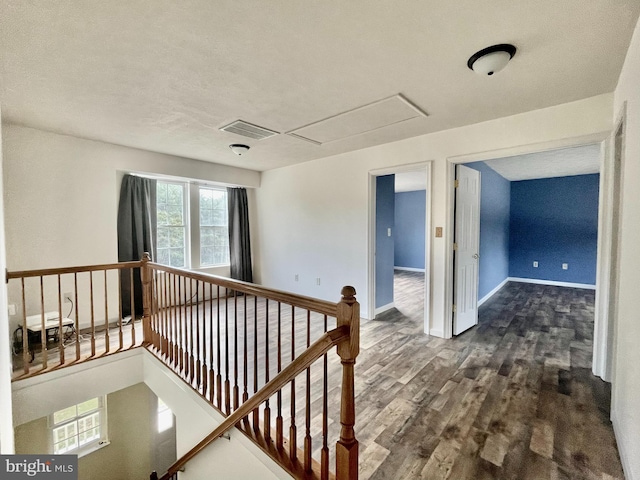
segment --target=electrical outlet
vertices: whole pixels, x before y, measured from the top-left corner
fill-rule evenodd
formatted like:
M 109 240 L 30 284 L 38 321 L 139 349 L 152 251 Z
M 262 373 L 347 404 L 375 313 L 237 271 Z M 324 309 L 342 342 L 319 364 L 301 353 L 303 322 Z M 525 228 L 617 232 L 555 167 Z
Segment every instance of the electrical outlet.
M 294 277 L 294 279 L 297 283 L 299 280 L 299 274 L 295 274 Z
M 392 236 L 392 232 L 391 228 L 388 228 L 387 231 L 387 236 L 390 237 Z
M 538 268 L 538 261 L 533 261 L 533 266 L 534 268 Z
M 562 269 L 564 270 L 568 270 L 568 263 L 563 263 L 562 265 Z
M 64 299 L 64 303 L 72 303 L 73 301 L 73 294 L 69 292 L 70 293 L 64 293 L 63 297 Z
M 8 307 L 8 313 L 11 317 L 12 316 L 16 315 L 16 305 L 14 304 L 9 304 Z

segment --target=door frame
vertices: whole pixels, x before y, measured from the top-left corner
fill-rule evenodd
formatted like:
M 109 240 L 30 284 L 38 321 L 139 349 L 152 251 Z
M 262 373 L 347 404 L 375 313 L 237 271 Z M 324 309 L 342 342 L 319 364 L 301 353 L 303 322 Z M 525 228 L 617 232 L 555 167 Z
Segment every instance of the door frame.
M 453 256 L 453 227 L 455 223 L 455 213 L 454 209 L 455 197 L 454 181 L 455 177 L 455 165 L 461 163 L 469 163 L 500 158 L 592 144 L 603 144 L 611 137 L 611 131 L 605 131 L 583 136 L 566 138 L 545 142 L 467 154 L 447 157 L 446 187 L 447 191 L 446 216 L 448 228 L 445 233 L 445 242 L 450 247 L 446 249 L 445 258 L 446 265 L 445 274 L 445 314 L 443 330 L 444 338 L 453 338 L 453 332 L 454 273 Z M 601 248 L 601 234 L 599 229 L 598 238 L 597 264 L 600 265 L 602 255 L 610 255 L 610 249 Z M 603 217 L 612 208 L 610 204 L 604 205 L 601 188 L 599 203 L 599 218 Z M 600 168 L 602 186 L 603 165 L 611 162 L 609 156 L 604 154 L 605 150 L 601 148 Z M 596 299 L 602 292 L 603 283 L 601 274 L 597 274 L 596 281 Z M 600 316 L 596 309 L 594 315 L 594 330 L 599 328 Z M 596 343 L 594 338 L 594 356 L 593 365 L 596 366 Z M 593 372 L 600 377 L 602 374 Z
M 368 172 L 369 190 L 369 225 L 367 250 L 368 254 L 368 320 L 375 319 L 375 258 L 376 236 L 376 177 L 400 173 L 424 170 L 426 178 L 426 207 L 425 230 L 425 280 L 424 303 L 424 333 L 429 335 L 431 320 L 431 289 L 433 272 L 432 265 L 431 229 L 432 191 L 432 167 L 433 161 L 429 161 L 371 170 Z

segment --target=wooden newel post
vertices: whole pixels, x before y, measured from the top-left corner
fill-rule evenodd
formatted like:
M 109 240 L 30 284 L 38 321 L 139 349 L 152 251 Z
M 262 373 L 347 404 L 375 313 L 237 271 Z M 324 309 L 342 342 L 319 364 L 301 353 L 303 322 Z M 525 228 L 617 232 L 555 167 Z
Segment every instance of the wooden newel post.
M 149 345 L 153 343 L 153 333 L 151 327 L 152 295 L 152 275 L 151 270 L 148 264 L 151 260 L 150 254 L 146 251 L 142 256 L 140 269 L 142 288 L 143 310 L 143 345 Z
M 340 357 L 343 368 L 341 407 L 340 417 L 341 427 L 340 439 L 336 445 L 336 480 L 358 480 L 358 442 L 355 437 L 354 427 L 355 417 L 354 365 L 360 349 L 360 306 L 355 297 L 356 291 L 352 286 L 344 286 L 341 292 L 342 298 L 337 307 L 337 327 L 349 326 L 350 330 L 349 340 L 338 344 L 337 352 Z

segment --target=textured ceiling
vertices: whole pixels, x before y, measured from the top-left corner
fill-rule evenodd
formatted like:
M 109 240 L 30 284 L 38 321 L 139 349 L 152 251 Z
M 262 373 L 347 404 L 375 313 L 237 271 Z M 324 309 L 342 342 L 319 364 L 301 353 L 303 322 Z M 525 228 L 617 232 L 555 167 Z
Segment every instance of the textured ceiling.
M 108 0 L 3 0 L 0 4 L 1 99 L 3 120 L 61 133 L 177 155 L 260 170 L 265 170 L 427 133 L 532 110 L 613 91 L 640 8 L 639 0 L 530 0 L 526 2 L 408 0 L 400 2 L 373 2 L 362 0 L 330 0 L 249 2 L 198 0 Z M 364 106 L 399 93 L 429 114 L 321 145 L 283 134 L 259 142 L 217 130 L 238 118 L 283 133 Z M 478 77 L 466 67 L 467 58 L 482 47 L 507 41 L 516 45 L 519 51 L 506 69 L 493 77 Z M 227 145 L 244 142 L 252 147 L 248 155 L 234 156 Z
M 512 181 L 598 173 L 600 157 L 600 144 L 554 150 L 485 161 L 487 165 L 506 179 Z

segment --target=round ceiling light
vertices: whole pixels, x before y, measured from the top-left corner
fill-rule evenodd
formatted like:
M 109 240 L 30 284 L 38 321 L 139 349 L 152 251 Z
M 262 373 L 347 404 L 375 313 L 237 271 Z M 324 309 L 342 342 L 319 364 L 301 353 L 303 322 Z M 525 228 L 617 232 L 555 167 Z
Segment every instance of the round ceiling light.
M 230 148 L 235 154 L 240 156 L 249 151 L 250 147 L 246 145 L 242 144 L 232 144 L 228 146 L 230 147 Z
M 510 44 L 500 44 L 488 47 L 477 52 L 468 59 L 467 66 L 477 74 L 490 76 L 504 69 L 516 52 L 516 47 Z

